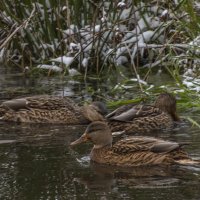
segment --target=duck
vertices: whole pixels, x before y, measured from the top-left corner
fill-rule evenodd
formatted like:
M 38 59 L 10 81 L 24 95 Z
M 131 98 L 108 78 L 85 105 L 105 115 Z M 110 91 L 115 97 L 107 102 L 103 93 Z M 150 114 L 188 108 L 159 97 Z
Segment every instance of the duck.
M 103 115 L 107 114 L 107 109 L 104 103 L 99 101 L 95 101 L 90 104 L 82 106 L 77 105 L 73 100 L 68 97 L 64 97 L 47 95 L 40 95 L 36 96 L 33 96 L 15 99 L 10 100 L 2 102 L 0 106 L 0 121 L 24 122 L 27 123 L 60 123 L 73 125 L 78 124 L 87 124 L 91 122 L 91 121 L 102 120 L 104 119 Z
M 122 106 L 105 116 L 108 122 L 112 132 L 121 132 L 128 134 L 143 133 L 147 133 L 160 130 L 168 130 L 173 129 L 175 123 L 179 122 L 180 119 L 177 113 L 176 104 L 176 99 L 172 94 L 168 93 L 161 93 L 158 97 L 153 105 L 143 105 L 141 104 L 137 105 L 131 104 Z
M 107 122 L 100 121 L 96 121 L 89 124 L 86 129 L 83 135 L 78 139 L 70 143 L 71 148 L 79 144 L 89 141 L 93 143 L 93 147 L 90 154 L 90 161 L 100 164 L 113 166 L 126 167 L 151 166 L 157 166 L 155 165 L 163 166 L 167 166 L 175 164 L 195 164 L 200 162 L 191 159 L 188 155 L 186 151 L 182 147 L 187 143 L 180 143 L 174 142 L 152 137 L 144 136 L 129 136 L 118 141 L 113 144 L 113 138 L 110 127 Z

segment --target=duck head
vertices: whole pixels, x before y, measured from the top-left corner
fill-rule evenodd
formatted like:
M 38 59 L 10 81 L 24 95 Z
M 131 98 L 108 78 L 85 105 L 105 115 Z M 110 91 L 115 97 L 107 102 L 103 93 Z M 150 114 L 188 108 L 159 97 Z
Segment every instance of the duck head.
M 83 106 L 83 111 L 84 115 L 88 120 L 92 122 L 95 121 L 104 121 L 104 117 L 107 113 L 108 112 L 106 106 L 103 102 L 95 101 L 91 103 L 91 104 Z
M 91 122 L 93 123 L 89 124 L 85 131 L 85 133 L 78 139 L 70 144 L 70 146 L 74 146 L 85 142 L 90 141 L 94 144 L 94 148 L 101 148 L 105 146 L 111 146 L 112 144 L 112 134 L 107 124 L 107 123 L 99 121 L 95 121 L 97 122 Z
M 175 97 L 171 94 L 167 93 L 163 93 L 159 95 L 155 102 L 155 106 L 162 110 L 163 111 L 169 114 L 170 114 L 174 121 L 179 121 L 180 119 L 177 114 L 176 109 L 176 101 Z
M 91 106 L 99 113 L 104 116 L 105 115 L 109 112 L 108 111 L 106 106 L 103 102 L 97 101 L 95 101 L 91 103 Z

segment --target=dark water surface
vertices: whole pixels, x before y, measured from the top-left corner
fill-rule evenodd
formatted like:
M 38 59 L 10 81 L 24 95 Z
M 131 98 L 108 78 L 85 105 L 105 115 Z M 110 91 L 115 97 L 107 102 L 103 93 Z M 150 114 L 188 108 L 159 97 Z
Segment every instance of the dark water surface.
M 145 167 L 126 169 L 90 164 L 88 156 L 91 148 L 91 144 L 86 144 L 70 150 L 69 143 L 81 135 L 86 127 L 83 126 L 47 125 L 6 123 L 0 122 L 0 199 L 4 200 L 8 200 L 18 199 L 22 200 L 57 199 L 102 199 L 100 200 L 110 199 L 165 200 L 200 200 L 200 166 L 177 166 L 161 168 L 162 167 Z M 1 69 L 0 80 L 0 100 L 7 99 L 16 96 L 20 96 L 21 90 L 25 94 L 37 93 L 38 86 L 50 89 L 53 94 L 71 96 L 82 99 L 88 98 L 92 98 L 86 89 L 85 85 L 73 81 L 62 84 L 60 78 L 48 78 L 37 81 L 30 80 L 25 78 L 19 74 L 8 72 Z M 166 139 L 182 142 L 190 142 L 192 145 L 185 147 L 191 156 L 196 159 L 200 159 L 200 131 L 198 128 L 190 127 L 183 127 L 172 132 L 162 133 L 153 135 Z M 188 115 L 200 121 L 199 114 L 188 112 L 180 115 Z M 105 87 L 102 82 L 101 87 Z

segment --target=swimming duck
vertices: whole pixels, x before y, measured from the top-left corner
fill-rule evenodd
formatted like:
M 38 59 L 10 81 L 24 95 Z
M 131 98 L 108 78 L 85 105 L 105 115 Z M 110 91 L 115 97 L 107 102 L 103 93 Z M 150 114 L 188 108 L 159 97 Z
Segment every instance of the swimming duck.
M 3 102 L 0 106 L 0 120 L 5 121 L 23 122 L 40 123 L 53 123 L 76 124 L 87 124 L 92 121 L 103 120 L 103 116 L 107 111 L 105 105 L 101 102 L 92 102 L 91 104 L 82 106 L 78 106 L 74 101 L 67 97 L 50 96 L 46 95 L 36 96 L 15 99 Z
M 72 146 L 88 141 L 91 141 L 94 145 L 90 155 L 91 160 L 97 163 L 119 166 L 128 167 L 140 166 L 153 165 L 159 165 L 182 164 L 193 164 L 197 162 L 190 159 L 188 155 L 182 148 L 183 144 L 179 144 L 175 142 L 167 141 L 151 137 L 133 136 L 128 137 L 117 142 L 112 145 L 112 134 L 107 122 L 97 121 L 89 124 L 84 134 L 78 139 L 70 144 Z
M 174 126 L 174 122 L 178 121 L 180 120 L 177 114 L 176 109 L 176 100 L 174 96 L 168 93 L 163 93 L 158 96 L 158 97 L 155 102 L 154 105 L 129 105 L 123 106 L 115 110 L 107 115 L 106 117 L 110 126 L 112 132 L 123 131 L 127 134 L 132 133 L 147 133 L 155 130 L 170 129 Z

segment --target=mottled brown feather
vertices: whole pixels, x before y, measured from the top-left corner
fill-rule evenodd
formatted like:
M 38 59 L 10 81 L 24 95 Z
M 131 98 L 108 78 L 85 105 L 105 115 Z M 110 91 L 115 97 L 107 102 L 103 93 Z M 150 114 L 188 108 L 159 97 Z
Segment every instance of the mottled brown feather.
M 89 124 L 83 136 L 82 136 L 77 140 L 71 143 L 72 146 L 82 143 L 82 142 L 91 141 L 94 145 L 90 155 L 91 159 L 92 160 L 98 163 L 120 166 L 131 166 L 154 165 L 166 165 L 178 163 L 185 162 L 185 164 L 194 162 L 182 148 L 182 145 L 177 143 L 151 137 L 144 137 L 140 136 L 136 137 L 134 136 L 123 139 L 113 144 L 112 143 L 112 135 L 109 126 L 104 122 L 97 122 L 99 121 Z
M 151 132 L 156 130 L 169 129 L 173 128 L 174 124 L 174 121 L 180 120 L 179 119 L 176 113 L 176 100 L 171 94 L 165 93 L 164 94 L 160 94 L 156 101 L 154 105 L 134 105 L 124 106 L 117 109 L 106 116 L 107 119 L 112 132 L 123 131 L 127 134 L 132 133 L 146 133 Z
M 62 97 L 43 95 L 45 96 L 36 96 L 23 98 L 19 99 L 15 99 L 8 101 L 3 102 L 0 106 L 0 120 L 7 121 L 21 122 L 38 123 L 53 123 L 76 124 L 87 124 L 92 121 L 103 120 L 102 113 L 104 113 L 106 109 L 102 112 L 102 107 L 104 110 L 104 105 L 100 102 L 89 105 L 82 106 L 78 106 L 73 100 L 67 97 Z

